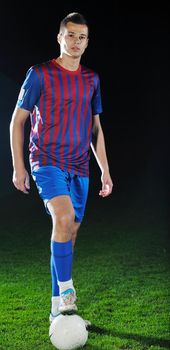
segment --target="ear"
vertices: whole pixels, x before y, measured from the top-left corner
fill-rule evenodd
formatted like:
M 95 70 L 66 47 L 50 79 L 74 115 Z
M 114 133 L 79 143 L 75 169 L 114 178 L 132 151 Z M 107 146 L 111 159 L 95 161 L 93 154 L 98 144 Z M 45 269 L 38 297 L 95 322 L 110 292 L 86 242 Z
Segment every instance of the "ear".
M 61 38 L 62 34 L 60 33 L 58 33 L 57 38 L 58 43 L 60 44 L 61 42 Z
M 89 40 L 89 39 L 88 37 L 86 44 L 86 48 L 87 48 Z

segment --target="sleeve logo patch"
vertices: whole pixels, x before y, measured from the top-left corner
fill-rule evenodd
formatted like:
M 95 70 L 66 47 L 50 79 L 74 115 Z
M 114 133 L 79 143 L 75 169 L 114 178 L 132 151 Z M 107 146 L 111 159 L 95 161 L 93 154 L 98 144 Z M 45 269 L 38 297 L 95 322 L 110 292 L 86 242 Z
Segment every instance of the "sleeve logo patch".
M 21 88 L 18 98 L 18 100 L 22 100 L 24 96 L 25 92 L 25 89 Z

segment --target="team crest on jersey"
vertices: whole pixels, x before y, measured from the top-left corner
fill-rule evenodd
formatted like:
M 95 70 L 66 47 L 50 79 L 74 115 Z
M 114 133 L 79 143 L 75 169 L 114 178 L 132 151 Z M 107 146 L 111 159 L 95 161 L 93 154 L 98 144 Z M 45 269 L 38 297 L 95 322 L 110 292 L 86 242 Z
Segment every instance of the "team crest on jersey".
M 19 101 L 20 99 L 20 102 L 23 98 L 25 93 L 25 89 L 23 88 L 21 88 L 18 98 Z

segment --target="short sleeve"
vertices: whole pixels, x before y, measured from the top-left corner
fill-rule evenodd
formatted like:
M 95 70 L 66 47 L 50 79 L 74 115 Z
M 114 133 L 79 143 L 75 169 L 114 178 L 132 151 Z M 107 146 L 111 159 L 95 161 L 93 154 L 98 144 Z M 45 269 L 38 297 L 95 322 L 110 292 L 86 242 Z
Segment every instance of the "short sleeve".
M 101 95 L 100 84 L 100 80 L 97 74 L 96 76 L 95 83 L 95 87 L 94 94 L 92 100 L 92 114 L 94 115 L 102 113 L 103 110 L 102 105 Z
M 31 112 L 32 112 L 40 97 L 41 91 L 41 84 L 40 79 L 36 70 L 32 67 L 27 71 L 26 77 L 22 85 L 18 98 L 17 103 L 17 107 L 25 109 Z

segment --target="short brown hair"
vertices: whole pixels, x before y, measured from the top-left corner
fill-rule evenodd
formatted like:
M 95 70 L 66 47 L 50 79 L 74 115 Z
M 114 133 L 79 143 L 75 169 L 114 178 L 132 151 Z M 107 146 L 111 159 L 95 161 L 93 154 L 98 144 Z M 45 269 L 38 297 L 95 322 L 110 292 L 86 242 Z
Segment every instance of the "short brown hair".
M 83 15 L 77 12 L 71 12 L 73 13 L 69 13 L 60 23 L 60 31 L 62 31 L 62 29 L 66 26 L 68 22 L 72 22 L 76 24 L 80 24 L 85 25 L 88 27 L 88 34 L 89 32 L 89 26 L 87 22 L 87 21 Z

